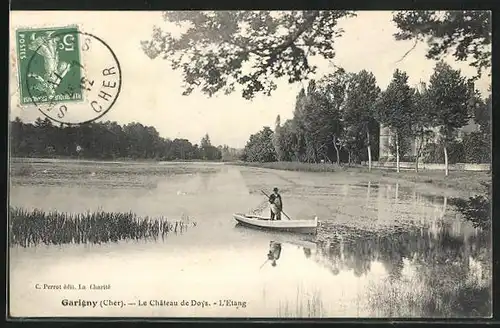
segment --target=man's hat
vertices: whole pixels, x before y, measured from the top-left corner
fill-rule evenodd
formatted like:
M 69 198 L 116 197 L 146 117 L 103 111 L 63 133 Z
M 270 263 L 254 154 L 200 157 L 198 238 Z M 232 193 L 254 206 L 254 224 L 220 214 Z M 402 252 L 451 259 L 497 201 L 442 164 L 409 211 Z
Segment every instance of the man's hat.
M 278 188 L 276 187 L 274 187 L 273 191 L 278 192 Z

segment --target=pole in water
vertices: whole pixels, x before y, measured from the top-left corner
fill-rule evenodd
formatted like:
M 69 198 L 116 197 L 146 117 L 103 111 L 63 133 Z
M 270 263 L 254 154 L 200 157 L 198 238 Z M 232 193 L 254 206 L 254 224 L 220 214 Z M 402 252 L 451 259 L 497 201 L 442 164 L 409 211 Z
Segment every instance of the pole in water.
M 267 260 L 261 265 L 259 269 L 260 269 L 267 263 L 269 259 L 265 259 Z

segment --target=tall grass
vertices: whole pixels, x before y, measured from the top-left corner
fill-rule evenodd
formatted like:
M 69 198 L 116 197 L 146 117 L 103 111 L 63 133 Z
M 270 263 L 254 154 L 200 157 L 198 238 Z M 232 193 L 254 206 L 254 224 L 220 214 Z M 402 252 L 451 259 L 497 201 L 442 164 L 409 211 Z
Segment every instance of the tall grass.
M 11 246 L 18 245 L 25 247 L 34 246 L 42 244 L 50 245 L 51 244 L 58 245 L 72 243 L 88 243 L 99 244 L 109 242 L 117 242 L 121 240 L 135 240 L 151 238 L 156 239 L 160 237 L 164 238 L 169 232 L 182 233 L 187 229 L 190 222 L 178 221 L 170 222 L 163 217 L 155 218 L 146 217 L 142 218 L 138 217 L 133 213 L 111 213 L 102 211 L 77 214 L 64 213 L 55 211 L 45 212 L 37 209 L 30 211 L 20 208 L 10 207 L 9 230 L 9 240 Z M 190 223 L 194 226 L 195 222 Z
M 414 279 L 409 279 L 409 281 L 404 282 L 392 282 L 386 281 L 373 288 L 367 299 L 372 309 L 372 315 L 376 317 L 435 317 L 445 318 L 456 317 L 487 317 L 491 315 L 491 287 L 480 282 L 455 280 L 451 282 L 449 286 L 440 286 L 432 285 L 432 288 Z M 447 279 L 444 277 L 438 279 Z
M 325 317 L 326 315 L 323 304 L 321 295 L 319 291 L 316 291 L 311 294 L 303 292 L 298 286 L 295 302 L 291 302 L 287 300 L 283 302 L 279 301 L 277 312 L 277 317 L 288 318 L 318 318 Z

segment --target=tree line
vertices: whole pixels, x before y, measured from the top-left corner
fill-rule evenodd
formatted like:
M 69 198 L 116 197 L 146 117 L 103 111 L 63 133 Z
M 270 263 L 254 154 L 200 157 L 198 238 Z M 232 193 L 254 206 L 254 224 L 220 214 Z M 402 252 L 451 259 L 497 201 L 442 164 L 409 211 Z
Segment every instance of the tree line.
M 231 161 L 238 157 L 238 150 L 231 148 L 226 145 L 216 147 L 212 145 L 208 133 L 201 139 L 200 144 L 192 144 L 189 140 L 181 138 L 171 139 L 161 137 L 155 127 L 147 126 L 135 122 L 121 126 L 115 122 L 95 122 L 79 125 L 54 125 L 51 120 L 38 118 L 33 124 L 22 122 L 18 116 L 10 124 L 10 148 L 11 156 L 20 157 L 70 157 L 88 159 L 148 159 L 169 161 L 174 160 L 214 160 Z
M 371 170 L 371 161 L 378 158 L 380 125 L 390 128 L 392 136 L 389 150 L 396 160 L 398 171 L 400 159 L 414 161 L 418 172 L 418 161 L 444 163 L 448 175 L 448 162 L 486 163 L 490 161 L 491 148 L 491 95 L 484 99 L 460 71 L 441 61 L 436 64 L 429 82 L 413 87 L 408 84 L 407 73 L 396 69 L 386 90 L 382 91 L 378 85 L 373 73 L 363 70 L 357 73 L 350 73 L 340 68 L 318 80 L 310 80 L 306 88 L 302 88 L 297 95 L 293 118 L 282 123 L 278 115 L 273 131 L 268 125 L 250 137 L 244 149 L 242 160 L 257 162 L 284 161 L 349 163 L 367 161 Z M 480 126 L 479 130 L 464 134 L 459 130 L 473 121 Z M 414 152 L 410 147 L 414 142 Z
M 426 161 L 489 161 L 489 131 L 487 122 L 482 125 L 482 130 L 461 138 L 456 136 L 471 110 L 476 97 L 468 88 L 462 76 L 441 62 L 433 78 L 423 90 L 401 86 L 406 84 L 406 73 L 394 77 L 393 86 L 382 93 L 372 73 L 365 71 L 357 73 L 336 72 L 319 83 L 312 83 L 298 96 L 294 119 L 276 125 L 274 132 L 268 127 L 251 137 L 242 158 L 251 161 L 293 160 L 313 162 L 330 158 L 346 162 L 368 160 L 371 169 L 371 158 L 378 158 L 378 129 L 381 123 L 390 127 L 396 135 L 391 146 L 398 162 L 409 146 L 408 139 L 417 135 L 422 139 L 417 146 L 417 156 L 422 155 Z M 335 40 L 344 34 L 338 23 L 356 16 L 357 11 L 337 10 L 309 10 L 280 12 L 260 11 L 176 11 L 162 13 L 165 21 L 188 26 L 180 36 L 174 36 L 158 27 L 154 28 L 151 39 L 140 42 L 144 52 L 150 58 L 163 57 L 174 70 L 183 70 L 184 94 L 189 94 L 196 89 L 209 96 L 219 93 L 241 92 L 242 98 L 251 99 L 257 94 L 270 95 L 277 89 L 277 79 L 287 79 L 289 83 L 308 80 L 317 68 L 310 59 L 314 56 L 330 60 L 335 58 Z M 393 36 L 396 41 L 414 40 L 413 48 L 401 57 L 401 61 L 420 43 L 427 44 L 426 58 L 438 60 L 448 53 L 458 61 L 465 61 L 477 70 L 472 80 L 478 79 L 485 72 L 491 77 L 491 12 L 476 10 L 403 10 L 392 13 L 392 21 L 398 29 Z M 455 83 L 448 88 L 440 82 Z M 479 102 L 492 103 L 490 98 Z M 394 97 L 398 98 L 397 103 L 391 103 Z M 426 110 L 415 110 L 423 105 Z M 429 138 L 433 142 L 422 142 Z

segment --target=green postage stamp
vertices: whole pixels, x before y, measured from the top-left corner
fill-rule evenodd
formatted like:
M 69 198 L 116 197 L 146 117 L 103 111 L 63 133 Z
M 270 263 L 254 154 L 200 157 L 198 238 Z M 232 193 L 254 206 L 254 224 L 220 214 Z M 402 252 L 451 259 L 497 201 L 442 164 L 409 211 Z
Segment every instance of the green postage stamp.
M 78 28 L 73 26 L 54 28 L 22 29 L 16 31 L 16 35 L 20 96 L 21 104 L 30 104 L 53 103 L 83 100 L 81 83 L 82 75 L 80 61 L 80 48 Z
M 68 125 L 88 123 L 105 115 L 115 103 L 121 90 L 121 71 L 119 61 L 110 46 L 103 40 L 97 36 L 81 31 L 77 26 L 51 27 L 44 26 L 43 28 L 23 29 L 16 30 L 17 60 L 17 65 L 20 96 L 20 105 L 34 106 L 44 115 L 53 121 Z

